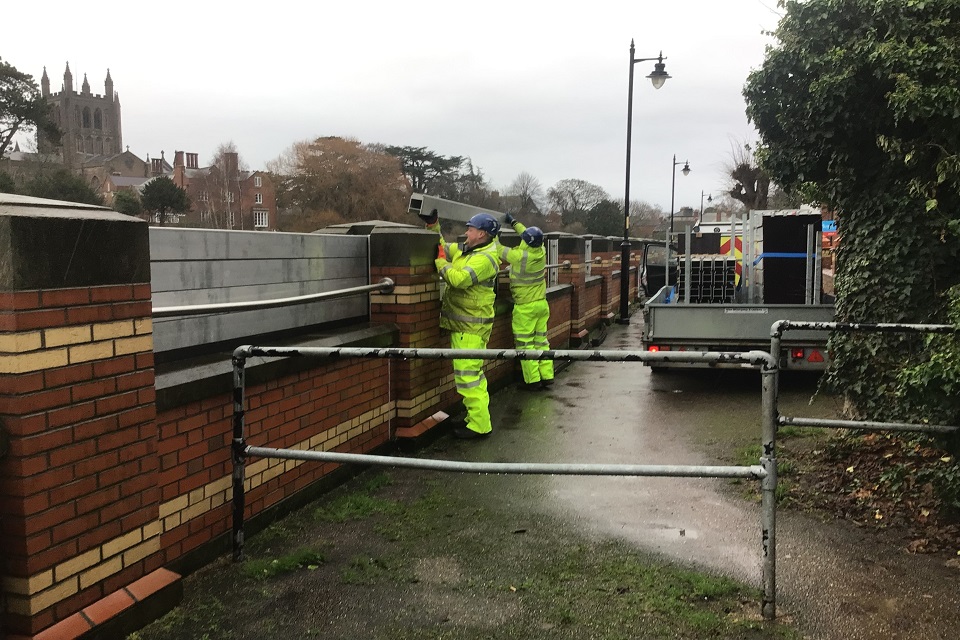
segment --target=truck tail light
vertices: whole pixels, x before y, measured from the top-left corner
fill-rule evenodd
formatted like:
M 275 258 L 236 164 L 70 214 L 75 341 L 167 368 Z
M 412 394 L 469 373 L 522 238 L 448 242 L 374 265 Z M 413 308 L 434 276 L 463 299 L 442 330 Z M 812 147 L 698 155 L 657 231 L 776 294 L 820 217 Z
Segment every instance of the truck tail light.
M 805 350 L 802 348 L 795 348 L 791 350 L 791 357 L 796 360 L 804 359 L 805 354 Z

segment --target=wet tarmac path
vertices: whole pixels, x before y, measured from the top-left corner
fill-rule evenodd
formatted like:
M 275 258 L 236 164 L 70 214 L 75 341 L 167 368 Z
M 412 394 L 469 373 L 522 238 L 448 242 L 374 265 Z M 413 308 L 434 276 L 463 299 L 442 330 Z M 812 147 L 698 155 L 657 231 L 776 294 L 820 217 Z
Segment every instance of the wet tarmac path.
M 572 364 L 558 374 L 556 386 L 548 393 L 529 393 L 507 390 L 495 394 L 491 409 L 499 433 L 476 450 L 479 460 L 648 464 L 737 464 L 717 457 L 719 451 L 760 442 L 760 374 L 736 371 L 656 374 L 638 363 L 580 363 Z M 777 615 L 792 617 L 800 631 L 811 639 L 960 639 L 960 571 L 944 564 L 943 557 L 910 554 L 896 541 L 886 541 L 845 521 L 822 522 L 809 515 L 779 510 L 777 526 Z M 531 507 L 564 516 L 594 535 L 619 537 L 681 563 L 716 571 L 759 586 L 761 582 L 760 506 L 742 497 L 730 480 L 708 479 L 550 476 L 516 483 L 511 500 L 529 500 Z M 821 418 L 835 414 L 834 400 L 820 397 L 810 406 L 816 383 L 808 378 L 793 382 L 783 379 L 780 392 L 781 414 Z M 641 325 L 612 326 L 602 349 L 635 349 L 639 347 Z

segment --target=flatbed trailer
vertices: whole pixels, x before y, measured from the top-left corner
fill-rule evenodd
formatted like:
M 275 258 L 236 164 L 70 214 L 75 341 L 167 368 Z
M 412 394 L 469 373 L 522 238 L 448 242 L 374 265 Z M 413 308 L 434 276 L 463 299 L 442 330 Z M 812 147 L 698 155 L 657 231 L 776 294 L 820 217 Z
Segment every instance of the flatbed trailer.
M 647 299 L 643 308 L 644 329 L 642 339 L 643 349 L 653 351 L 730 351 L 769 350 L 771 326 L 778 320 L 829 322 L 834 320 L 835 312 L 832 297 L 823 294 L 820 268 L 820 213 L 813 209 L 752 211 L 746 218 L 709 232 L 697 233 L 689 228 L 678 239 L 678 253 L 667 267 L 670 279 Z M 827 334 L 813 331 L 791 331 L 783 336 L 779 357 L 781 368 L 800 370 L 824 370 L 830 363 L 826 346 Z M 691 363 L 657 362 L 655 368 L 691 368 Z

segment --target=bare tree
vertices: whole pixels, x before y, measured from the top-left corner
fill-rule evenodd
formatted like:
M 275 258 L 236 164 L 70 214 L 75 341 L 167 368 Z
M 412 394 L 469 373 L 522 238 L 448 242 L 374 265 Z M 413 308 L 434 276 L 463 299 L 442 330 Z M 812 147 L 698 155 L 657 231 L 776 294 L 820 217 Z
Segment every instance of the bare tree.
M 218 146 L 211 161 L 210 166 L 197 172 L 190 180 L 190 186 L 197 209 L 200 215 L 200 226 L 221 229 L 252 228 L 252 213 L 248 211 L 246 221 L 241 210 L 242 180 L 248 168 L 231 140 Z
M 559 181 L 547 191 L 547 198 L 552 207 L 558 211 L 565 226 L 571 225 L 578 222 L 585 223 L 586 213 L 602 201 L 611 198 L 602 187 L 580 179 L 565 179 Z
M 295 143 L 279 157 L 267 165 L 270 171 L 278 177 L 278 205 L 288 212 L 287 218 L 297 217 L 303 221 L 285 223 L 285 229 L 291 225 L 310 224 L 319 220 L 330 221 L 337 216 L 343 221 L 355 221 L 379 219 L 400 222 L 411 222 L 407 207 L 410 188 L 397 157 L 384 152 L 382 145 L 364 145 L 352 138 L 322 137 L 314 140 Z
M 771 182 L 769 177 L 759 166 L 753 146 L 749 143 L 736 144 L 731 142 L 731 160 L 726 169 L 731 178 L 731 183 L 727 192 L 733 198 L 744 204 L 749 209 L 766 209 Z
M 505 191 L 505 195 L 516 199 L 517 203 L 517 211 L 520 215 L 531 213 L 538 213 L 542 211 L 544 198 L 544 191 L 542 186 L 538 179 L 531 174 L 524 171 L 519 174 Z

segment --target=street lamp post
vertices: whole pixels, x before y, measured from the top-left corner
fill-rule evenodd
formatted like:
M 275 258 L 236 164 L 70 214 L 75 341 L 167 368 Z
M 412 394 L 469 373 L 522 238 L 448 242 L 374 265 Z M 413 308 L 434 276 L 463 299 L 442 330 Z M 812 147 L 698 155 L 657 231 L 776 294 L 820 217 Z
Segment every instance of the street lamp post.
M 676 159 L 674 154 L 672 164 L 671 200 L 669 228 L 666 240 L 665 285 L 670 285 L 670 261 L 671 249 L 670 245 L 672 241 L 674 232 L 675 187 L 675 183 L 676 167 L 681 164 Z M 684 161 L 682 172 L 684 176 L 688 176 L 691 171 L 688 161 Z
M 645 77 L 650 79 L 655 89 L 659 89 L 671 76 L 665 72 L 662 53 L 656 58 L 634 58 L 635 50 L 634 40 L 630 41 L 629 60 L 628 111 L 627 116 L 625 189 L 624 206 L 624 230 L 621 248 L 620 302 L 620 316 L 618 322 L 622 324 L 629 324 L 629 263 L 630 243 L 629 239 L 630 179 L 632 123 L 634 68 L 634 63 L 657 60 L 653 71 Z
M 703 216 L 704 208 L 703 201 L 705 195 L 708 203 L 712 202 L 712 194 L 708 194 L 702 190 L 701 195 L 700 220 L 701 224 L 703 221 Z

